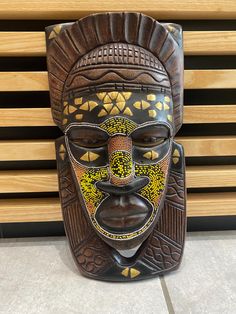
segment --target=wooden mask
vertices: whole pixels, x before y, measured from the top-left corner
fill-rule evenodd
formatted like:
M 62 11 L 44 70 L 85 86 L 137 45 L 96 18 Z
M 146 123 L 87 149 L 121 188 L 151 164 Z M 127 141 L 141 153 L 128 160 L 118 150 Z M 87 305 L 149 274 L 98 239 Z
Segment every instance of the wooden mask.
M 65 229 L 76 264 L 82 273 L 91 278 L 114 281 L 128 281 L 142 279 L 165 273 L 178 267 L 182 258 L 185 234 L 185 172 L 183 148 L 173 140 L 182 123 L 183 101 L 183 64 L 182 31 L 180 26 L 175 24 L 162 24 L 150 17 L 137 13 L 104 13 L 87 16 L 73 23 L 55 25 L 46 28 L 48 74 L 52 113 L 55 122 L 65 135 L 56 140 L 56 149 L 60 195 Z

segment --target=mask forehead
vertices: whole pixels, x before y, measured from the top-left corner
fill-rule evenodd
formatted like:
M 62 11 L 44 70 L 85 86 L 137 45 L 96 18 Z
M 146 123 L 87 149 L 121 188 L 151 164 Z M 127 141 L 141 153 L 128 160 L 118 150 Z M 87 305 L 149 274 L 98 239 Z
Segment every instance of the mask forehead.
M 64 108 L 63 113 L 63 124 L 67 129 L 69 125 L 77 123 L 81 124 L 90 123 L 98 125 L 107 131 L 109 135 L 113 135 L 115 133 L 122 133 L 129 134 L 139 125 L 147 123 L 157 123 L 159 122 L 167 125 L 172 131 L 173 127 L 173 104 L 171 96 L 169 92 L 157 91 L 148 92 L 134 91 L 118 91 L 112 90 L 110 91 L 106 91 L 75 96 L 63 101 Z

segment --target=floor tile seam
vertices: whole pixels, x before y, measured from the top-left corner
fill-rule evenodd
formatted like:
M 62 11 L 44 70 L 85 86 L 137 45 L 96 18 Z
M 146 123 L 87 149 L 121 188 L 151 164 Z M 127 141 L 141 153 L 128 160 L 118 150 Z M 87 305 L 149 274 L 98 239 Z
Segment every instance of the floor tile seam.
M 169 314 L 175 314 L 174 307 L 170 296 L 166 282 L 164 276 L 160 276 L 160 281 L 163 294 L 166 304 L 168 311 Z

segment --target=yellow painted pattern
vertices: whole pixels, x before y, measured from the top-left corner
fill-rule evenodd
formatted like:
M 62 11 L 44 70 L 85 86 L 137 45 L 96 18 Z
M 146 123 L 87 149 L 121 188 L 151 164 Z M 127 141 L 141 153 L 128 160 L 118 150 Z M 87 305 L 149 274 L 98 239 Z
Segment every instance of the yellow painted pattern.
M 81 97 L 77 98 L 74 99 L 74 104 L 77 105 L 81 105 L 83 101 L 83 98 Z
M 49 39 L 54 39 L 52 38 L 58 37 L 56 36 L 60 33 L 62 25 L 61 24 L 57 24 L 59 25 L 56 25 L 50 33 L 49 35 Z
M 143 157 L 148 158 L 146 159 L 154 160 L 158 158 L 159 156 L 158 152 L 157 152 L 153 150 L 151 151 L 149 151 L 144 154 L 143 153 Z
M 62 143 L 59 148 L 59 155 L 62 160 L 66 159 L 65 158 L 66 151 L 64 146 Z
M 138 270 L 134 268 L 131 268 L 127 267 L 121 272 L 121 276 L 122 275 L 125 277 L 130 277 L 132 279 L 140 275 L 141 272 Z
M 163 192 L 165 185 L 165 175 L 166 175 L 159 164 L 147 165 L 140 165 L 136 164 L 135 167 L 135 175 L 140 176 L 145 176 L 149 177 L 150 181 L 149 184 L 139 191 L 139 194 L 146 198 L 156 207 L 158 204 L 160 194 Z
M 172 117 L 169 111 L 171 110 L 170 102 L 171 100 L 169 96 L 164 96 L 163 100 L 161 102 L 160 100 L 156 102 L 157 98 L 158 97 L 154 94 L 147 94 L 146 97 L 147 101 L 145 100 L 135 101 L 133 104 L 134 107 L 139 110 L 144 110 L 148 109 L 148 116 L 151 118 L 155 118 L 158 116 L 158 112 L 163 111 L 161 110 L 167 111 L 166 116 L 169 121 L 172 122 Z
M 130 110 L 126 110 L 126 100 L 127 100 L 131 97 L 132 93 L 130 92 L 122 92 L 113 91 L 109 92 L 101 92 L 96 94 L 99 100 L 102 101 L 103 108 L 99 111 L 98 116 L 99 117 L 103 117 L 109 115 L 116 115 L 122 113 L 122 114 L 132 116 L 133 114 L 130 108 L 128 109 Z
M 156 95 L 154 94 L 148 94 L 147 96 L 147 100 L 150 101 L 155 101 L 156 99 Z
M 86 102 L 82 104 L 79 108 L 80 109 L 86 111 L 91 111 L 96 107 L 98 106 L 98 103 L 94 101 L 86 101 Z
M 77 111 L 76 102 L 75 100 L 74 104 L 75 102 L 75 105 L 70 105 L 67 101 L 64 101 L 63 104 L 63 108 L 64 106 L 63 112 L 64 116 L 66 116 L 63 120 L 62 124 L 65 125 L 68 121 L 67 115 L 68 116 L 76 111 Z M 78 114 L 75 116 L 77 120 L 81 120 L 83 118 L 83 114 Z M 81 101 L 82 103 L 82 96 L 80 99 Z M 80 101 L 77 102 L 78 104 Z M 79 100 L 79 98 L 76 99 Z
M 119 178 L 125 178 L 129 176 L 132 172 L 132 158 L 130 153 L 129 152 L 121 151 L 116 151 L 112 153 L 110 157 L 110 168 L 113 175 Z
M 70 100 L 63 102 L 63 126 L 69 122 L 69 116 L 78 121 L 82 121 L 86 117 L 86 113 L 91 112 L 96 109 L 94 114 L 98 117 L 102 118 L 121 115 L 129 117 L 135 117 L 136 110 L 140 110 L 147 116 L 147 120 L 158 119 L 163 120 L 163 118 L 169 122 L 173 122 L 171 99 L 169 96 L 148 93 L 147 95 L 139 93 L 127 91 L 127 92 L 110 91 L 108 92 L 101 92 L 88 96 L 78 97 L 74 98 L 73 103 L 69 104 Z
M 134 122 L 128 119 L 121 117 L 116 117 L 106 120 L 104 123 L 100 124 L 100 127 L 107 132 L 110 136 L 114 135 L 118 133 L 119 134 L 129 135 L 131 132 L 135 130 L 138 125 Z
M 97 207 L 101 202 L 104 199 L 105 195 L 101 190 L 97 189 L 95 183 L 98 181 L 107 180 L 108 178 L 108 172 L 107 168 L 99 168 L 101 169 L 90 168 L 85 171 L 80 178 L 77 177 L 78 180 L 80 185 L 82 194 L 85 200 L 87 207 L 94 213 Z
M 178 149 L 175 149 L 173 152 L 172 157 L 173 163 L 176 164 L 179 162 L 180 157 L 180 153 Z
M 76 114 L 75 117 L 77 120 L 82 120 L 83 116 L 83 114 Z
M 167 117 L 167 118 L 171 123 L 173 119 L 172 120 L 172 115 L 168 114 Z
M 100 155 L 93 152 L 86 152 L 85 154 L 80 157 L 80 161 L 81 160 L 88 162 L 94 161 L 98 159 L 100 156 Z

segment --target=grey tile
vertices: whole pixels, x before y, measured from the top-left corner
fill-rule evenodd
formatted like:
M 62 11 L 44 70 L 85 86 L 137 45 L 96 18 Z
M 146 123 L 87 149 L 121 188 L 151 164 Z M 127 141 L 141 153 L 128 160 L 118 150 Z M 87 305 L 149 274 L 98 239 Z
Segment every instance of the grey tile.
M 188 235 L 182 264 L 179 270 L 169 274 L 164 277 L 174 310 L 176 314 L 200 313 L 221 314 L 232 314 L 236 313 L 236 231 L 226 231 L 222 232 L 195 232 Z
M 74 264 L 64 237 L 62 238 L 43 238 L 7 240 L 7 239 L 0 240 L 0 313 L 9 314 L 32 314 L 36 313 L 45 314 L 68 314 L 72 313 L 81 314 L 111 314 L 125 313 L 132 314 L 166 314 L 168 313 L 159 278 L 140 282 L 128 283 L 109 283 L 96 281 L 82 277 L 78 272 Z

